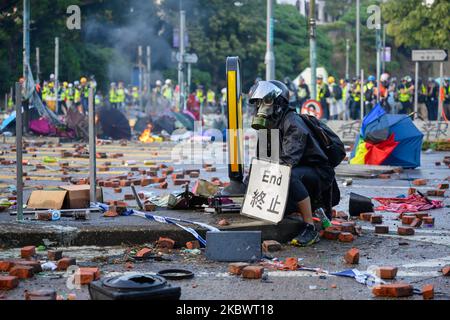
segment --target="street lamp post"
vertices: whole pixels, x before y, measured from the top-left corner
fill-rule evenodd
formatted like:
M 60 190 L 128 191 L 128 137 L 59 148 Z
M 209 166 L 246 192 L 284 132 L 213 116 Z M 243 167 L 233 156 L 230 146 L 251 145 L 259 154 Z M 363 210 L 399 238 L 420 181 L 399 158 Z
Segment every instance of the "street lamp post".
M 360 0 L 356 0 L 356 74 L 358 75 L 360 72 Z
M 310 27 L 310 55 L 311 77 L 311 86 L 312 98 L 315 99 L 317 98 L 317 87 L 316 82 L 317 84 L 316 76 L 317 66 L 316 43 L 316 31 L 315 8 L 315 0 L 310 0 L 310 17 L 309 21 Z
M 266 79 L 267 81 L 275 79 L 275 58 L 273 48 L 273 0 L 267 0 L 267 27 L 266 42 L 267 48 L 265 57 L 266 71 Z

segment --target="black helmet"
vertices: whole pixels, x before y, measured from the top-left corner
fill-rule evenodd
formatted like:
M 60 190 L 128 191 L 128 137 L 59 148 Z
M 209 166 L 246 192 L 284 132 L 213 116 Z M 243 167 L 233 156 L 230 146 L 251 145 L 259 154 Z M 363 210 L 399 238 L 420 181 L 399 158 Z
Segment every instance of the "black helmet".
M 283 83 L 281 81 L 275 80 L 270 80 L 269 82 L 273 84 L 283 91 L 281 93 L 278 97 L 283 99 L 286 104 L 289 104 L 290 94 L 288 87 Z

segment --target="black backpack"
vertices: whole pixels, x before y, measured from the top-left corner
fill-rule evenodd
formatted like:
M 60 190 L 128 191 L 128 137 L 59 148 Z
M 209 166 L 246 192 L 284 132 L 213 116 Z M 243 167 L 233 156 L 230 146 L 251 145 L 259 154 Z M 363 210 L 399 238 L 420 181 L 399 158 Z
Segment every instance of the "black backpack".
M 300 116 L 309 128 L 313 133 L 315 137 L 319 142 L 322 149 L 328 158 L 330 165 L 334 168 L 338 166 L 342 162 L 346 156 L 345 146 L 339 137 L 327 126 L 324 123 L 313 116 L 301 114 Z
M 343 95 L 342 94 L 342 90 L 340 86 L 336 85 L 333 88 L 333 94 L 335 99 L 337 100 L 341 100 Z

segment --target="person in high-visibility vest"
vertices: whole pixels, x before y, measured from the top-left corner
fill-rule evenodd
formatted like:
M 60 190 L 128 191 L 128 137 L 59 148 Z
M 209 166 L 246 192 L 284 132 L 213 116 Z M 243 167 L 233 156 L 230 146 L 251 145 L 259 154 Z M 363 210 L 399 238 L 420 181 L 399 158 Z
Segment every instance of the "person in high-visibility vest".
M 227 111 L 227 88 L 223 88 L 221 91 L 221 100 L 220 98 L 221 112 L 223 116 Z
M 47 97 L 50 91 L 49 86 L 47 81 L 44 81 L 42 91 L 42 102 L 43 100 L 44 104 L 47 99 Z
M 14 107 L 14 102 L 12 96 L 9 96 L 7 102 L 7 106 L 8 110 L 12 110 Z
M 410 76 L 406 76 L 402 79 L 402 83 L 399 87 L 398 94 L 399 103 L 400 102 L 402 106 L 402 110 L 400 110 L 401 115 L 402 114 L 409 114 L 413 112 L 414 111 L 413 109 L 412 98 L 414 94 L 414 86 L 412 83 L 412 79 Z
M 208 108 L 212 108 L 211 109 L 215 108 L 216 104 L 215 93 L 212 89 L 208 89 L 207 93 L 207 97 L 206 99 Z
M 197 88 L 196 92 L 196 96 L 198 100 L 199 101 L 201 106 L 202 106 L 205 100 L 204 94 L 203 87 L 202 85 L 198 85 Z
M 110 85 L 109 96 L 109 102 L 111 107 L 113 108 L 117 108 L 118 104 L 117 95 L 116 83 L 114 82 L 113 81 Z
M 133 105 L 138 105 L 139 103 L 139 91 L 138 86 L 137 88 L 136 86 L 132 88 L 132 94 L 131 92 L 132 100 Z
M 119 82 L 118 87 L 116 91 L 116 98 L 117 106 L 122 109 L 126 107 L 125 106 L 126 95 L 123 82 Z
M 164 86 L 162 88 L 162 94 L 164 98 L 166 98 L 171 104 L 173 101 L 173 89 L 172 82 L 170 79 L 166 79 L 165 82 Z
M 354 80 L 350 91 L 351 97 L 350 111 L 350 115 L 352 120 L 357 120 L 360 118 L 361 114 L 360 109 L 361 111 L 361 105 L 360 107 L 361 99 L 361 87 L 360 80 L 356 78 L 352 79 Z
M 344 110 L 343 111 L 339 116 L 339 120 L 349 120 L 350 116 L 349 108 L 350 98 L 349 99 L 350 86 L 349 81 L 346 79 L 341 79 L 340 81 L 340 85 L 342 92 L 342 102 Z
M 323 118 L 328 120 L 329 118 L 329 105 L 326 99 L 330 97 L 330 92 L 328 88 L 328 86 L 323 80 L 323 76 L 318 74 L 317 79 L 317 101 L 319 101 L 322 107 L 323 113 Z

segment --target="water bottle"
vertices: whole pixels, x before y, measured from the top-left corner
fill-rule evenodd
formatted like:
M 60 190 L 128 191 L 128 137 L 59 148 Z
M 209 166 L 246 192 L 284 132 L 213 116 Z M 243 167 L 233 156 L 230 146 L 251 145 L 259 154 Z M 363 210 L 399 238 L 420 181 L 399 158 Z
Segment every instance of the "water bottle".
M 320 208 L 316 210 L 315 213 L 321 220 L 322 224 L 322 227 L 325 229 L 332 226 L 331 222 L 328 218 L 325 212 L 322 208 Z

